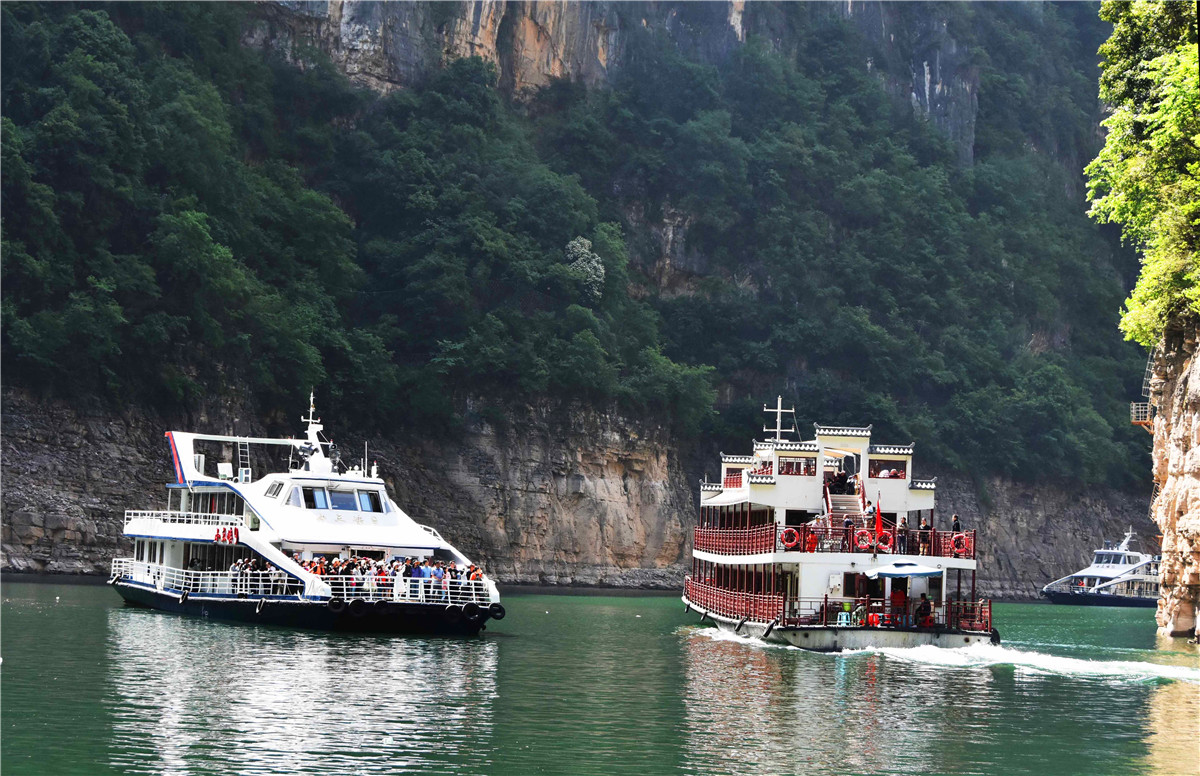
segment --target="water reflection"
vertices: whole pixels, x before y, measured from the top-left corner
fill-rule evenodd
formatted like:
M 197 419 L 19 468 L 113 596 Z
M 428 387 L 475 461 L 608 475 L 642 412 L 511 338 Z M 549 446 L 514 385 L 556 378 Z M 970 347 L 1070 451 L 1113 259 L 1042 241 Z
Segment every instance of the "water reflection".
M 1152 773 L 1194 773 L 1200 770 L 1200 687 L 1186 682 L 1173 682 L 1155 687 L 1149 702 L 1146 771 Z M 1156 639 L 1156 648 L 1152 660 L 1169 665 L 1196 665 L 1196 656 L 1200 653 L 1195 645 L 1189 645 L 1185 639 L 1167 637 L 1160 634 Z
M 985 726 L 992 681 L 991 672 L 970 672 L 950 682 L 934 666 L 890 662 L 879 654 L 825 655 L 714 638 L 711 631 L 695 630 L 684 636 L 688 772 L 727 771 L 733 762 L 745 773 L 918 773 L 930 762 L 958 765 L 959 753 L 955 748 L 939 751 L 941 731 Z M 955 702 L 965 694 L 973 699 L 969 705 Z
M 452 773 L 485 772 L 494 750 L 493 723 L 496 688 L 497 644 L 484 640 L 392 639 L 233 626 L 130 609 L 113 609 L 108 616 L 108 705 L 113 727 L 109 756 L 111 767 L 133 773 L 293 773 L 318 769 L 334 773 L 390 773 L 410 769 Z

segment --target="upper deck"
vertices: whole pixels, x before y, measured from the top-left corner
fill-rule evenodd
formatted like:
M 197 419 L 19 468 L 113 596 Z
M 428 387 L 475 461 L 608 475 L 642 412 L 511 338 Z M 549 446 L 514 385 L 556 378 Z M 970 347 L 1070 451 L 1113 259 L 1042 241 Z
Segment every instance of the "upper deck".
M 780 399 L 775 408 L 763 407 L 776 418 L 772 438 L 754 442 L 750 455 L 721 455 L 720 481 L 701 483 L 700 519 L 693 538 L 696 552 L 723 555 L 754 555 L 779 552 L 882 552 L 968 559 L 975 558 L 975 533 L 937 530 L 932 521 L 937 483 L 935 478 L 918 478 L 913 475 L 914 444 L 873 444 L 871 426 L 831 426 L 814 423 L 814 438 L 807 440 L 788 439 L 783 436 L 796 430 L 783 428 L 784 410 Z M 921 521 L 927 516 L 930 524 L 922 528 Z

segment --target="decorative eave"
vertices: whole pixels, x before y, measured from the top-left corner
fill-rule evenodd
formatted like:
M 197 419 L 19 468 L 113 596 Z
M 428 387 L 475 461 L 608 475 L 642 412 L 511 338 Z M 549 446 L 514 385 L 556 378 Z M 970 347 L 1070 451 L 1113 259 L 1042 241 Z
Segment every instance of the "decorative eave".
M 743 464 L 751 464 L 755 462 L 754 456 L 748 455 L 727 455 L 721 452 L 721 458 L 723 463 Z
M 746 476 L 749 484 L 767 484 L 771 485 L 775 484 L 776 480 L 774 474 L 748 474 Z
M 700 489 L 703 492 L 718 492 L 722 490 L 722 486 L 721 483 L 705 482 L 701 482 Z
M 818 452 L 818 444 L 814 441 L 783 441 L 769 440 L 764 442 L 755 441 L 754 446 L 756 450 L 766 450 L 773 449 L 783 451 L 793 451 Z
M 837 426 L 824 426 L 814 422 L 814 427 L 818 436 L 870 437 L 873 424 L 863 427 Z
M 868 449 L 869 454 L 900 455 L 906 455 L 910 456 L 914 454 L 915 443 L 910 443 L 907 445 L 870 445 Z
M 910 481 L 909 490 L 936 490 L 936 477 L 927 479 L 917 479 L 915 478 Z

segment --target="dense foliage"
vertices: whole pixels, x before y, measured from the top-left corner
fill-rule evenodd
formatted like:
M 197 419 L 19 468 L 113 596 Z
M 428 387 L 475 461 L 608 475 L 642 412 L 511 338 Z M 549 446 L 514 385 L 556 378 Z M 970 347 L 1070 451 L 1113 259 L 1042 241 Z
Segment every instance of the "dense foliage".
M 875 423 L 880 438 L 921 443 L 923 458 L 1010 475 L 1128 483 L 1140 464 L 1123 406 L 1140 373 L 1139 353 L 1108 334 L 1123 296 L 1124 258 L 1082 214 L 1080 181 L 1069 160 L 1091 156 L 1097 106 L 1088 58 L 1106 32 L 1083 8 L 1049 6 L 1040 18 L 1004 6 L 952 7 L 949 22 L 982 74 L 975 164 L 964 169 L 944 136 L 887 95 L 882 82 L 891 64 L 825 7 L 782 5 L 796 54 L 784 55 L 752 39 L 720 67 L 699 63 L 634 23 L 628 61 L 610 90 L 558 83 L 520 104 L 499 93 L 493 67 L 478 60 L 456 61 L 421 86 L 380 97 L 354 89 L 315 53 L 301 69 L 239 44 L 245 6 L 222 4 L 78 6 L 3 5 L 4 364 L 11 381 L 50 390 L 191 403 L 202 391 L 249 388 L 269 407 L 282 406 L 316 384 L 363 419 L 430 430 L 453 424 L 451 396 L 485 396 L 496 404 L 549 395 L 651 412 L 732 446 L 759 422 L 755 404 L 782 392 L 809 421 Z M 675 270 L 660 267 L 651 230 L 668 222 L 680 236 Z
M 378 100 L 360 92 L 317 58 L 305 72 L 238 45 L 244 7 L 231 5 L 113 6 L 105 10 L 5 4 L 3 31 L 5 363 L 18 382 L 80 393 L 139 394 L 191 402 L 204 390 L 251 389 L 270 407 L 319 385 L 338 406 L 392 423 L 407 418 L 426 430 L 453 422 L 453 394 L 556 395 L 664 411 L 695 430 L 713 402 L 705 367 L 682 367 L 661 355 L 656 315 L 648 305 L 629 297 L 625 248 L 619 227 L 597 221 L 595 203 L 572 176 L 552 172 L 539 158 L 496 88 L 494 69 L 477 60 L 456 62 L 422 88 Z
M 672 359 L 715 365 L 733 397 L 716 432 L 730 450 L 756 422 L 762 400 L 794 396 L 805 419 L 875 425 L 880 438 L 918 442 L 937 459 L 1021 476 L 1064 475 L 1090 481 L 1127 481 L 1145 446 L 1129 429 L 1125 406 L 1145 356 L 1120 343 L 1113 329 L 1123 290 L 1119 272 L 1123 259 L 1085 218 L 1078 168 L 1064 169 L 1051 155 L 1029 151 L 1033 143 L 1069 160 L 1091 155 L 1097 107 L 1087 54 L 1104 37 L 1093 8 L 1048 6 L 1038 19 L 1021 7 L 1000 6 L 951 8 L 951 23 L 981 69 L 980 123 L 975 165 L 962 170 L 944 139 L 909 109 L 886 98 L 876 75 L 856 63 L 887 60 L 866 47 L 824 8 L 788 5 L 797 55 L 788 60 L 753 42 L 737 50 L 727 68 L 701 67 L 650 36 L 613 91 L 551 90 L 538 103 L 543 149 L 559 169 L 578 173 L 610 213 L 633 205 L 605 191 L 634 192 L 647 220 L 687 217 L 686 265 L 702 267 L 688 292 L 658 298 Z
M 1093 215 L 1101 221 L 1121 223 L 1125 236 L 1144 249 L 1143 268 L 1120 325 L 1128 337 L 1150 347 L 1157 343 L 1174 318 L 1200 314 L 1200 69 L 1195 2 L 1108 2 L 1103 5 L 1101 15 L 1115 26 L 1112 35 L 1102 48 L 1101 98 L 1112 106 L 1113 112 L 1103 123 L 1108 132 L 1103 150 L 1088 168 Z

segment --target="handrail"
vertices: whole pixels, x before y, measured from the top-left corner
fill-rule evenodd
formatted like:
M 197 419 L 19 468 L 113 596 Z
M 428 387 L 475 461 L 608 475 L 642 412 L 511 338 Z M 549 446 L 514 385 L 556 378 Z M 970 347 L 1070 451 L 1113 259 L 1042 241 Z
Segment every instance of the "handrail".
M 930 600 L 928 616 L 918 616 L 919 600 L 900 598 L 893 600 L 846 597 L 792 598 L 776 593 L 750 593 L 727 589 L 687 576 L 685 580 L 685 595 L 693 606 L 727 618 L 763 622 L 778 621 L 780 625 L 795 626 L 876 627 L 881 628 L 944 628 L 980 632 L 991 632 L 991 600 L 984 599 L 977 602 L 949 601 L 943 604 Z
M 298 595 L 303 592 L 304 582 L 277 568 L 267 571 L 233 573 L 228 571 L 196 571 L 149 563 L 131 558 L 119 558 L 113 560 L 112 577 L 118 579 L 125 579 L 151 585 L 163 591 L 233 595 L 241 593 L 260 595 Z
M 699 608 L 731 618 L 743 618 L 749 621 L 768 622 L 778 620 L 782 617 L 784 609 L 784 598 L 783 594 L 767 593 L 748 593 L 721 589 L 714 585 L 698 582 L 687 576 L 685 580 L 685 594 L 690 602 Z
M 777 528 L 775 524 L 746 529 L 722 529 L 695 527 L 693 545 L 696 550 L 705 551 L 728 555 L 736 555 L 755 554 L 772 552 L 776 547 Z
M 141 519 L 158 520 L 166 523 L 217 526 L 224 526 L 245 527 L 245 515 L 191 512 L 184 512 L 165 510 L 126 510 L 124 516 L 124 524 L 126 529 L 132 521 Z
M 723 479 L 723 487 L 726 489 L 738 489 L 742 487 L 743 477 L 743 472 L 739 470 L 736 474 L 726 475 Z
M 150 585 L 163 592 L 246 596 L 255 597 L 287 595 L 300 596 L 304 590 L 304 582 L 276 567 L 266 571 L 195 571 L 148 563 L 130 558 L 119 558 L 113 560 L 112 577 Z M 319 576 L 321 581 L 329 585 L 333 597 L 349 600 L 386 601 L 439 604 L 491 603 L 488 580 L 477 581 L 423 578 L 362 576 Z
M 444 578 L 440 580 L 433 578 L 387 577 L 367 576 L 359 577 L 340 575 L 321 577 L 322 581 L 329 584 L 334 597 L 350 600 L 360 599 L 368 601 L 388 600 L 422 603 L 463 605 L 467 603 L 486 604 L 490 602 L 486 582 Z

